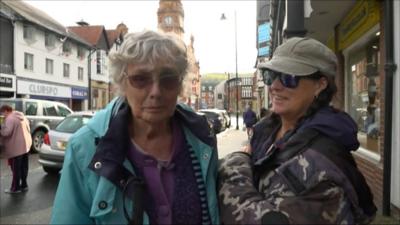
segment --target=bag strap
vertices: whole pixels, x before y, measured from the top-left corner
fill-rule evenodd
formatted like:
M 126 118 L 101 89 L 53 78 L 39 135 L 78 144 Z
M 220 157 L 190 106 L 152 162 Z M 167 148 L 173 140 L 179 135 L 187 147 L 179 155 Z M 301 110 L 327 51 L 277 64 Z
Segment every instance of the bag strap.
M 357 197 L 359 202 L 359 206 L 363 209 L 364 213 L 370 216 L 374 215 L 376 213 L 377 209 L 373 201 L 373 196 L 369 187 L 363 175 L 359 170 L 352 154 L 348 151 L 344 150 L 343 146 L 340 145 L 334 141 L 326 137 L 322 137 L 324 138 L 319 139 L 311 146 L 312 148 L 325 156 L 335 164 L 345 175 L 351 183 L 357 194 Z

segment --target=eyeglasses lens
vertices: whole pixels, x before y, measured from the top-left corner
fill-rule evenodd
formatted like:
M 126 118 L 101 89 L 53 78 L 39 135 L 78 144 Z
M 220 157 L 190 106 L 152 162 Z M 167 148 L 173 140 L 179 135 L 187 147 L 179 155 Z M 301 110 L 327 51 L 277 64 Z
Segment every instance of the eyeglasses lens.
M 279 80 L 284 87 L 289 88 L 295 88 L 298 86 L 299 80 L 300 78 L 297 76 L 289 74 L 282 73 L 270 70 L 265 70 L 263 73 L 263 80 L 265 84 L 269 86 L 272 85 L 272 84 L 276 78 L 279 78 Z
M 130 82 L 131 86 L 138 89 L 142 89 L 148 87 L 152 85 L 155 79 L 152 75 L 146 74 L 142 74 L 144 75 L 136 75 L 128 76 L 129 84 Z M 159 79 L 159 86 L 165 89 L 174 89 L 178 87 L 181 83 L 182 79 L 181 76 L 177 75 L 162 75 Z

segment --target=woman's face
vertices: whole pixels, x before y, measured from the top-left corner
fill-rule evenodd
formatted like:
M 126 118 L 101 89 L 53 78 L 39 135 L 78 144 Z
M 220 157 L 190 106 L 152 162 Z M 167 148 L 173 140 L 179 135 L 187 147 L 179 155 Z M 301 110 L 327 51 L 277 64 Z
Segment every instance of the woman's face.
M 305 79 L 301 78 L 299 81 L 298 86 L 294 88 L 290 88 L 284 87 L 279 79 L 275 79 L 269 87 L 269 93 L 272 105 L 272 111 L 281 116 L 282 119 L 287 119 L 295 121 L 305 114 L 305 113 L 313 101 L 315 96 L 318 96 L 321 91 L 327 87 L 327 79 L 323 77 L 318 80 Z
M 158 61 L 157 65 L 143 64 L 128 64 L 125 72 L 125 76 L 123 82 L 123 87 L 125 95 L 129 105 L 130 105 L 134 120 L 141 120 L 150 123 L 158 123 L 169 120 L 173 114 L 176 106 L 177 98 L 181 90 L 182 84 L 182 75 L 178 74 L 176 68 L 169 63 Z

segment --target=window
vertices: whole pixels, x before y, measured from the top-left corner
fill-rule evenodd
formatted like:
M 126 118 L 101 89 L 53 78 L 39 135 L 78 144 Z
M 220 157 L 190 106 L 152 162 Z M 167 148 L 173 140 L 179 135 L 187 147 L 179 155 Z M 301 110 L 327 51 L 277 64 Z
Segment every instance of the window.
M 37 115 L 37 111 L 38 107 L 37 103 L 33 102 L 26 102 L 25 105 L 25 115 L 30 115 L 28 116 L 33 115 L 31 116 Z
M 252 95 L 252 87 L 250 86 L 242 86 L 241 89 L 241 97 L 244 98 L 250 98 L 254 97 Z
M 54 104 L 47 103 L 43 103 L 43 114 L 47 116 L 58 116 L 56 108 Z
M 23 25 L 23 36 L 24 40 L 30 42 L 34 42 L 35 40 L 35 28 L 33 26 L 29 25 Z
M 85 49 L 82 47 L 78 47 L 77 50 L 77 57 L 81 60 L 83 60 L 85 56 Z
M 53 48 L 55 47 L 55 43 L 56 39 L 55 35 L 48 32 L 46 32 L 45 35 L 45 47 L 49 48 Z
M 51 59 L 46 58 L 46 74 L 53 74 L 53 70 L 54 72 L 53 67 L 54 61 Z
M 361 147 L 374 152 L 378 153 L 379 145 L 379 139 L 381 138 L 380 117 L 381 113 L 380 110 L 381 100 L 380 96 L 381 88 L 381 84 L 378 70 L 379 64 L 381 66 L 379 44 L 379 38 L 375 38 L 360 49 L 352 52 L 349 56 L 349 66 L 347 69 L 349 75 L 348 98 L 349 100 L 348 105 L 349 113 L 356 122 L 358 126 L 358 137 Z
M 64 107 L 60 105 L 58 105 L 58 115 L 64 117 L 72 113 L 71 112 L 71 111 Z
M 70 65 L 66 63 L 64 63 L 63 66 L 63 77 L 69 78 L 70 76 Z
M 27 53 L 25 53 L 24 56 L 24 68 L 27 70 L 33 71 L 34 67 L 33 66 L 33 56 L 34 58 L 33 54 Z
M 97 74 L 104 74 L 105 68 L 105 53 L 101 50 L 97 50 L 96 55 L 96 68 Z
M 83 80 L 83 76 L 84 72 L 83 67 L 78 67 L 78 80 L 82 81 Z
M 222 94 L 220 93 L 218 93 L 217 97 L 218 99 L 222 99 Z
M 67 41 L 66 40 L 63 44 L 63 54 L 65 54 L 66 56 L 70 56 L 69 55 L 71 52 L 71 42 Z

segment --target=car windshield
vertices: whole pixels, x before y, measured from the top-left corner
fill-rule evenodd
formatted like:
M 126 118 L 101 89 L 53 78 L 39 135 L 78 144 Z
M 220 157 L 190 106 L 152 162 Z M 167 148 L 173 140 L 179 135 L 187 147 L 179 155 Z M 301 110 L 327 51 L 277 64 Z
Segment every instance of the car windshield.
M 79 115 L 75 116 L 71 116 L 67 117 L 62 121 L 59 123 L 55 129 L 56 131 L 60 132 L 73 133 L 83 126 L 84 125 L 90 120 L 91 116 L 86 116 Z

